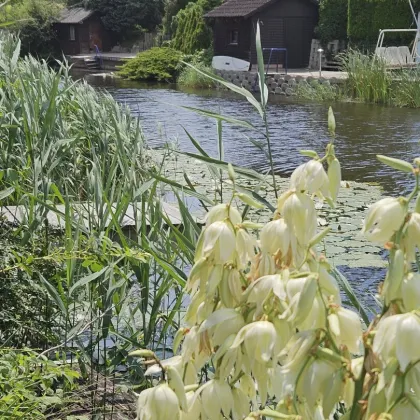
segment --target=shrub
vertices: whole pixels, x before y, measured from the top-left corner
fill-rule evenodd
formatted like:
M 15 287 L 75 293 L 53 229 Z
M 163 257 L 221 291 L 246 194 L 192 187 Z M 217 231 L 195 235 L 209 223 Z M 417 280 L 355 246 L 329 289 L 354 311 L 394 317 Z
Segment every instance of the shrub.
M 319 23 L 316 32 L 317 37 L 319 38 L 324 45 L 331 41 L 338 39 L 339 40 L 347 40 L 348 0 L 323 0 L 320 2 L 319 15 Z
M 182 53 L 174 49 L 166 47 L 156 47 L 146 51 L 139 53 L 135 58 L 128 61 L 124 64 L 119 72 L 120 76 L 133 80 L 142 80 L 155 81 L 174 80 L 179 70 L 179 64 L 182 58 Z

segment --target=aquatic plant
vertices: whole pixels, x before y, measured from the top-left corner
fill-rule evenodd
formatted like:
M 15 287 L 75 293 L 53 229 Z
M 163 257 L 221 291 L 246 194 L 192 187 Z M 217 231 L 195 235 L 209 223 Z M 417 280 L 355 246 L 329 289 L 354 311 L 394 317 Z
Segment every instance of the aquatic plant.
M 313 83 L 299 83 L 296 87 L 296 95 L 300 98 L 309 100 L 313 100 L 322 102 L 327 101 L 336 101 L 340 100 L 344 96 L 339 86 L 330 84 L 329 82 L 320 84 L 317 80 Z
M 420 71 L 415 69 L 408 70 L 402 71 L 396 75 L 396 79 L 393 84 L 392 91 L 392 103 L 400 107 L 420 108 Z
M 366 55 L 356 50 L 350 50 L 345 53 L 338 56 L 343 71 L 347 72 L 348 77 L 346 83 L 346 89 L 349 96 L 354 99 L 369 103 L 377 103 L 386 104 L 390 103 L 392 83 L 392 75 L 387 71 L 386 62 L 382 59 L 373 55 Z

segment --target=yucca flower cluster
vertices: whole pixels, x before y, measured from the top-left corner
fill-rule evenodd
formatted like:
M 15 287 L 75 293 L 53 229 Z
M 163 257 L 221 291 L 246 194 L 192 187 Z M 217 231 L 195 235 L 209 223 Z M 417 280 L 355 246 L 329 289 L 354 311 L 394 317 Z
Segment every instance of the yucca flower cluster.
M 174 358 L 161 361 L 147 351 L 140 351 L 137 355 L 156 359 L 145 375 L 161 373 L 163 378 L 158 385 L 141 393 L 138 402 L 138 420 L 233 420 L 270 418 L 315 420 L 328 419 L 333 415 L 347 419 L 420 419 L 420 328 L 420 275 L 412 271 L 416 247 L 420 246 L 420 204 L 411 212 L 409 204 L 418 195 L 420 164 L 415 168 L 408 163 L 382 157 L 391 166 L 416 173 L 417 188 L 409 198 L 386 198 L 373 205 L 368 212 L 363 230 L 369 239 L 383 243 L 390 252 L 390 266 L 380 292 L 384 310 L 365 328 L 357 313 L 342 306 L 339 287 L 325 256 L 318 252 L 317 246 L 328 233 L 328 229 L 318 232 L 314 198 L 325 200 L 332 205 L 336 202 L 341 181 L 341 170 L 331 141 L 322 159 L 313 151 L 304 151 L 313 159 L 295 169 L 291 177 L 290 189 L 279 197 L 273 220 L 263 226 L 244 220 L 231 202 L 214 207 L 208 214 L 205 227 L 198 241 L 194 264 L 188 279 L 187 290 L 191 297 L 185 320 L 186 325 L 175 335 Z M 210 373 L 208 380 L 199 382 L 199 374 L 206 365 Z M 329 127 L 334 139 L 335 125 L 334 114 L 329 110 Z M 251 197 L 240 197 L 248 204 L 256 204 Z M 251 230 L 259 231 L 259 241 L 255 240 Z M 235 174 L 230 167 L 230 178 L 235 186 Z

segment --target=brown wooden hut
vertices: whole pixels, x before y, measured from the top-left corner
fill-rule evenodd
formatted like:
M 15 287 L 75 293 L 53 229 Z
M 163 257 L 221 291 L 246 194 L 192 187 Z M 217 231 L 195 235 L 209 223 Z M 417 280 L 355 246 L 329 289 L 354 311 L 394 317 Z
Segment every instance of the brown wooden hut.
M 105 29 L 99 14 L 91 10 L 86 9 L 82 7 L 76 7 L 63 9 L 59 19 L 55 26 L 57 37 L 60 47 L 64 54 L 69 55 L 85 54 L 95 52 L 95 45 L 102 51 L 108 51 L 112 48 L 111 41 L 111 34 Z
M 229 56 L 245 60 L 255 64 L 257 60 L 256 55 L 255 42 L 256 24 L 259 19 L 261 28 L 261 38 L 263 48 L 288 48 L 288 68 L 303 68 L 309 65 L 311 42 L 318 19 L 318 0 L 227 0 L 225 3 L 209 12 L 205 16 L 213 27 L 214 39 L 214 55 Z M 278 52 L 279 56 L 273 56 L 273 62 L 277 62 L 284 63 L 284 55 Z M 265 60 L 267 60 L 269 52 L 265 52 Z

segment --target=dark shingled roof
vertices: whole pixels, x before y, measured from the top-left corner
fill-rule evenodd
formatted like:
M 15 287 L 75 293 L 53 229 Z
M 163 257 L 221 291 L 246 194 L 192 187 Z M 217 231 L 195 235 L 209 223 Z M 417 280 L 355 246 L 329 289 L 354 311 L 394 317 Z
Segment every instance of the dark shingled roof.
M 261 9 L 276 1 L 277 0 L 228 0 L 218 7 L 209 12 L 204 16 L 207 18 L 232 17 L 238 17 L 247 18 L 251 16 Z M 318 0 L 309 0 L 314 3 L 318 4 Z
M 68 24 L 77 24 L 82 22 L 89 17 L 94 13 L 94 11 L 85 9 L 86 8 L 80 7 L 76 7 L 74 8 L 69 8 L 71 9 L 64 8 L 61 12 L 60 16 L 58 20 L 59 23 Z

